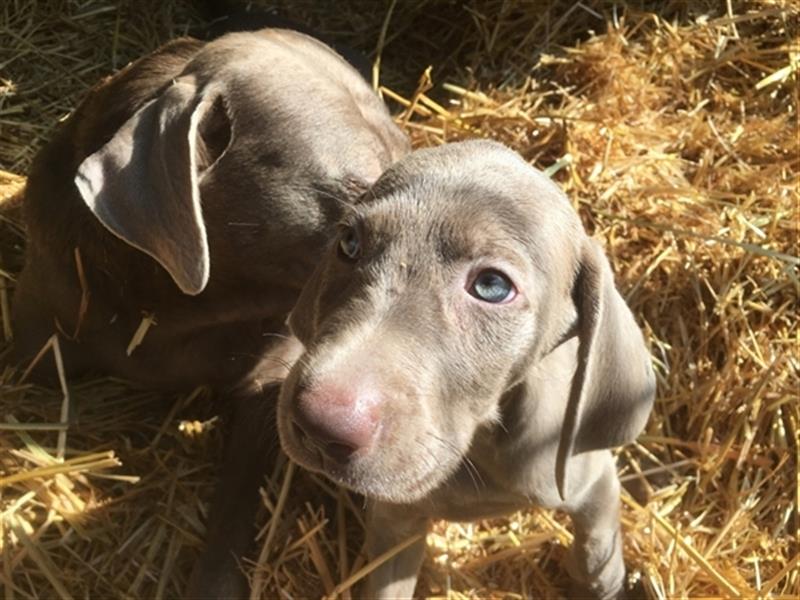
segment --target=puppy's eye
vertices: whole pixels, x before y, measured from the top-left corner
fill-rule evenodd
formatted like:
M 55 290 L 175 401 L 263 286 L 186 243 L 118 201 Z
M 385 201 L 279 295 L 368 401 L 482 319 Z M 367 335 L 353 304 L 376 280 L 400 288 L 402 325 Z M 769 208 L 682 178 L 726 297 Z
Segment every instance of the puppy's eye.
M 360 240 L 357 232 L 354 228 L 348 227 L 341 235 L 339 243 L 339 252 L 340 256 L 347 260 L 352 261 L 356 260 L 359 257 L 361 248 Z
M 488 269 L 479 272 L 468 290 L 471 295 L 479 299 L 489 303 L 501 303 L 509 301 L 515 297 L 516 291 L 512 282 L 507 276 L 500 272 L 495 270 Z

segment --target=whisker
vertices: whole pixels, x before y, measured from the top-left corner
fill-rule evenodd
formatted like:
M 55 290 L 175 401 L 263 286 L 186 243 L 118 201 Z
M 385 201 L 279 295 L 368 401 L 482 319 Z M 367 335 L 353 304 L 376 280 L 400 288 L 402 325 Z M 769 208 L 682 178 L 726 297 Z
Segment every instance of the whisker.
M 262 337 L 274 337 L 276 338 L 290 340 L 293 336 L 286 334 L 271 332 L 267 332 L 265 333 L 261 333 Z
M 464 464 L 466 471 L 469 475 L 476 492 L 480 493 L 481 489 L 487 487 L 478 469 L 468 456 L 463 454 L 452 442 L 430 432 L 427 432 L 432 438 L 440 443 L 446 449 L 451 452 Z

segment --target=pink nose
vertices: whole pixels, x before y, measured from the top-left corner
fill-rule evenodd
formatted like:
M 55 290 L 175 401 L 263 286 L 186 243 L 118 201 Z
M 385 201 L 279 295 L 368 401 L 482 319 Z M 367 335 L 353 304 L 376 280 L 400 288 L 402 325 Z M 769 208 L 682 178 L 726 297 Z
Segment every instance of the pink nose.
M 320 451 L 328 457 L 339 463 L 346 462 L 356 451 L 368 449 L 372 444 L 379 427 L 378 411 L 379 395 L 377 391 L 364 384 L 351 387 L 344 387 L 321 385 L 302 391 L 298 396 L 293 420 L 298 437 L 303 444 Z

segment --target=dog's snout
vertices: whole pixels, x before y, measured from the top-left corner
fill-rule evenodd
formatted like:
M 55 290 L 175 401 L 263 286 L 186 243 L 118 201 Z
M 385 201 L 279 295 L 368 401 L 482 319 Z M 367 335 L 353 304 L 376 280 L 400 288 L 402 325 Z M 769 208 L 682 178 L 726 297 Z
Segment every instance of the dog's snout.
M 328 386 L 319 386 L 302 392 L 298 397 L 293 423 L 298 439 L 307 447 L 319 451 L 329 458 L 339 463 L 347 462 L 357 451 L 368 451 L 377 435 L 380 423 L 377 415 L 378 393 L 367 386 L 354 385 L 343 388 Z

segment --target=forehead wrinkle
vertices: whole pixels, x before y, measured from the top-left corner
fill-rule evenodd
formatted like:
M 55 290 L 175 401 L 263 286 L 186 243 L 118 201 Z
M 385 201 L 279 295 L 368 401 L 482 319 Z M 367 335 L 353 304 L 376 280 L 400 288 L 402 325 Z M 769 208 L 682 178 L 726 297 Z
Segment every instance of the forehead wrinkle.
M 568 205 L 559 198 L 551 198 L 545 189 L 531 197 L 530 190 L 509 188 L 500 191 L 497 184 L 487 185 L 474 181 L 457 181 L 429 176 L 413 178 L 375 198 L 362 207 L 366 221 L 377 236 L 387 240 L 392 247 L 402 249 L 408 257 L 430 260 L 436 257 L 438 261 L 447 264 L 500 253 L 504 256 L 530 264 L 538 271 L 548 273 L 558 261 L 554 253 L 565 237 L 570 238 L 571 220 L 565 210 Z
M 518 190 L 516 195 L 508 192 L 500 194 L 477 186 L 474 190 L 490 200 L 481 202 L 485 214 L 491 215 L 489 221 L 497 223 L 503 234 L 502 239 L 512 241 L 512 248 L 523 251 L 525 258 L 525 262 L 531 264 L 540 273 L 548 275 L 574 253 L 582 232 L 579 221 L 566 200 L 551 194 L 552 190 L 544 189 L 537 192 Z
M 451 202 L 444 206 L 437 223 L 429 231 L 438 254 L 443 261 L 450 263 L 460 261 L 500 255 L 516 263 L 527 254 L 525 250 L 529 242 L 529 237 L 524 234 L 529 228 L 524 217 L 516 207 L 496 195 L 484 194 L 479 200 L 460 197 L 458 202 Z

